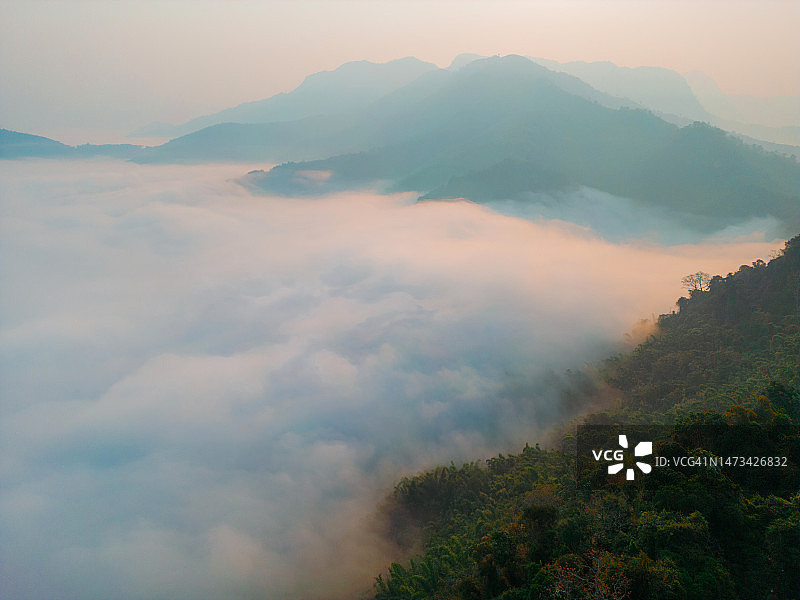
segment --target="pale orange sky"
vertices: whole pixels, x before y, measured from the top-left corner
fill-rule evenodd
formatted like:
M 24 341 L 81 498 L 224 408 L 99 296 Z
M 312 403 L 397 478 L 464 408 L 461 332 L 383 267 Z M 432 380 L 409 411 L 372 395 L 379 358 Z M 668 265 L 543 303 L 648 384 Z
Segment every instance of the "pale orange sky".
M 54 128 L 129 129 L 157 120 L 177 123 L 230 106 L 292 89 L 309 73 L 333 68 L 349 60 L 385 61 L 410 55 L 445 66 L 460 52 L 531 55 L 558 60 L 609 60 L 623 66 L 658 65 L 679 71 L 702 70 L 715 79 L 725 92 L 764 96 L 800 94 L 800 2 L 793 0 L 531 0 L 527 1 L 379 0 L 277 1 L 221 0 L 0 0 L 0 127 L 29 131 Z

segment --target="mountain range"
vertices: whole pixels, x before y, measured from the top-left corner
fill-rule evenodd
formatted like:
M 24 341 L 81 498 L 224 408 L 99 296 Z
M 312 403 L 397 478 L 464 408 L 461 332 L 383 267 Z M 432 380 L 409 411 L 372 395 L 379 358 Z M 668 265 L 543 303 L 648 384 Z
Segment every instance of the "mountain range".
M 128 144 L 84 144 L 76 146 L 70 146 L 46 137 L 13 131 L 6 129 L 0 129 L 0 159 L 41 158 L 75 159 L 97 157 L 109 157 L 125 159 L 131 159 L 139 152 L 144 150 L 143 146 Z
M 296 90 L 192 120 L 175 131 L 191 131 L 160 146 L 67 146 L 46 138 L 2 130 L 0 134 L 0 158 L 35 156 L 76 158 L 103 154 L 148 163 L 235 161 L 281 163 L 268 171 L 254 171 L 241 179 L 246 186 L 259 191 L 297 196 L 361 187 L 418 192 L 421 199 L 465 198 L 479 202 L 503 199 L 528 202 L 546 195 L 551 201 L 579 189 L 591 189 L 680 215 L 680 220 L 699 229 L 717 229 L 746 219 L 771 217 L 786 225 L 787 232 L 800 225 L 800 165 L 791 155 L 798 147 L 748 143 L 709 124 L 716 120 L 692 91 L 701 79 L 693 76 L 694 87 L 676 72 L 657 68 L 626 69 L 609 63 L 561 63 L 519 56 L 489 57 L 462 54 L 447 70 L 411 57 L 382 64 L 359 61 L 308 77 Z
M 800 168 L 795 160 L 748 145 L 721 130 L 699 122 L 681 128 L 645 110 L 626 107 L 624 101 L 597 90 L 576 77 L 550 70 L 520 56 L 477 60 L 456 71 L 434 72 L 373 104 L 339 134 L 345 148 L 361 145 L 363 149 L 321 159 L 284 163 L 264 173 L 251 173 L 246 180 L 250 186 L 272 193 L 299 195 L 376 185 L 387 191 L 422 191 L 422 199 L 463 198 L 479 201 L 565 191 L 583 186 L 702 219 L 713 218 L 716 226 L 745 218 L 772 216 L 795 227 L 798 221 Z
M 609 62 L 591 62 L 577 61 L 565 63 L 531 57 L 534 61 L 553 70 L 565 72 L 580 78 L 598 90 L 627 99 L 631 103 L 654 112 L 666 120 L 682 126 L 693 121 L 703 121 L 759 143 L 770 149 L 775 148 L 763 143 L 800 145 L 800 98 L 791 96 L 762 98 L 752 96 L 725 94 L 710 77 L 696 70 L 683 75 L 665 68 L 646 66 L 631 68 L 618 66 Z
M 769 144 L 800 146 L 800 99 L 791 96 L 770 98 L 726 94 L 704 73 L 695 71 L 682 75 L 667 68 L 646 66 L 632 68 L 619 66 L 607 61 L 595 62 L 576 61 L 564 63 L 537 57 L 527 58 L 551 70 L 575 76 L 597 90 L 618 98 L 628 107 L 648 109 L 675 124 L 683 125 L 700 120 L 730 131 L 773 149 Z M 246 103 L 176 125 L 152 123 L 131 133 L 130 137 L 179 137 L 212 125 L 229 122 L 246 123 L 262 123 L 294 120 L 312 116 L 344 112 L 362 107 L 427 73 L 439 69 L 435 65 L 410 57 L 381 64 L 364 61 L 349 62 L 332 71 L 325 71 L 308 76 L 297 89 L 265 99 Z M 470 63 L 487 57 L 474 54 L 460 54 L 446 70 L 455 71 Z
M 383 63 L 375 63 L 368 61 L 355 61 L 346 63 L 332 71 L 324 71 L 307 76 L 299 87 L 288 93 L 280 93 L 266 99 L 244 103 L 211 115 L 202 116 L 176 126 L 156 122 L 132 133 L 130 137 L 179 137 L 220 123 L 266 123 L 292 121 L 320 115 L 327 115 L 357 110 L 409 83 L 426 73 L 438 69 L 436 65 L 411 57 L 407 57 Z

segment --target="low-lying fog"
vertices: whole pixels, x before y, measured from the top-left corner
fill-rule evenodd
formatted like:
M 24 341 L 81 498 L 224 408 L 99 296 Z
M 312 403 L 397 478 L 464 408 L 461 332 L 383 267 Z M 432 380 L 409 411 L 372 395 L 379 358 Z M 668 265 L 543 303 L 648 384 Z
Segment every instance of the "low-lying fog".
M 657 207 L 633 200 L 612 195 L 592 188 L 580 187 L 563 192 L 527 194 L 523 198 L 490 201 L 485 204 L 497 213 L 534 221 L 557 220 L 590 229 L 606 240 L 621 242 L 636 240 L 668 245 L 691 244 L 701 242 L 721 242 L 746 239 L 755 240 L 773 240 L 779 238 L 785 229 L 782 223 L 773 217 L 754 218 L 721 226 L 718 218 L 691 215 Z
M 499 452 L 517 452 L 561 416 L 556 392 L 539 382 L 542 371 L 575 368 L 605 355 L 640 318 L 673 309 L 683 275 L 700 270 L 725 274 L 783 245 L 741 241 L 664 247 L 604 242 L 583 228 L 558 222 L 526 222 L 467 202 L 414 203 L 415 195 L 384 196 L 360 192 L 307 200 L 253 196 L 231 180 L 251 166 L 143 166 L 118 162 L 0 162 L 0 481 L 1 595 L 6 598 L 81 599 L 334 598 L 367 589 L 392 552 L 370 528 L 370 514 L 398 477 L 435 464 L 478 459 Z

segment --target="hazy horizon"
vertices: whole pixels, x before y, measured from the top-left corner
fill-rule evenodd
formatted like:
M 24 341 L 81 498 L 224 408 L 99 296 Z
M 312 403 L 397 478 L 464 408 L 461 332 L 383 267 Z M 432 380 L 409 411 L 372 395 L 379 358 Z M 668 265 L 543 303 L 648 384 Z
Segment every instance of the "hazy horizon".
M 355 60 L 383 62 L 411 55 L 444 68 L 459 53 L 518 54 L 560 61 L 610 61 L 621 66 L 658 66 L 684 73 L 698 69 L 713 79 L 725 93 L 767 96 L 800 95 L 800 53 L 795 32 L 800 26 L 800 4 L 775 0 L 764 2 L 591 2 L 587 0 L 520 2 L 347 2 L 154 2 L 71 0 L 61 2 L 4 0 L 0 5 L 0 78 L 5 84 L 0 103 L 0 127 L 54 137 L 68 143 L 121 141 L 123 134 L 157 120 L 176 124 L 248 101 L 261 99 L 296 88 L 305 76 Z

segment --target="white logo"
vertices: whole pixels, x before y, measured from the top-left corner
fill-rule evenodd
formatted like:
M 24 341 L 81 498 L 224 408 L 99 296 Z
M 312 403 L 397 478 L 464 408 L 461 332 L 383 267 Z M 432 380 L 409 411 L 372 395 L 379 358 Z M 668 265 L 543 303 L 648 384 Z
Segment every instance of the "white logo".
M 614 475 L 620 472 L 625 467 L 622 461 L 624 455 L 622 450 L 610 451 L 612 450 L 592 450 L 595 460 L 599 461 L 601 456 L 608 461 L 614 460 L 619 462 L 608 466 L 608 474 Z M 642 457 L 652 454 L 652 442 L 648 441 L 646 442 L 640 442 L 634 449 L 634 457 Z M 636 461 L 635 464 L 644 474 L 650 473 L 652 469 L 651 465 L 647 463 Z M 628 441 L 626 435 L 619 435 L 619 444 L 621 448 L 628 449 Z M 627 468 L 626 473 L 626 479 L 630 481 L 635 479 L 635 470 L 632 468 Z

